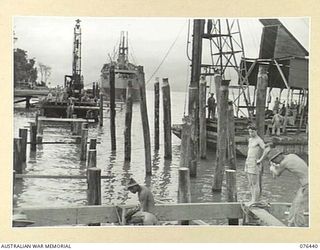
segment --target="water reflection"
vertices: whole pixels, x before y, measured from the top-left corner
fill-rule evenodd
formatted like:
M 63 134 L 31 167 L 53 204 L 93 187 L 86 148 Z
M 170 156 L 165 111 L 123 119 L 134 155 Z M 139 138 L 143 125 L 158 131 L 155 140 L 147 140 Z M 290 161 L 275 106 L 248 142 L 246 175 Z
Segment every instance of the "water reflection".
M 171 164 L 172 162 L 173 161 L 165 159 L 163 165 L 163 169 L 161 173 L 160 172 L 159 183 L 159 190 L 158 188 L 159 193 L 159 197 L 161 201 L 168 202 L 172 202 L 173 200 L 167 197 L 170 197 L 170 194 L 168 189 L 171 182 Z
M 111 152 L 110 133 L 110 120 L 107 115 L 108 109 L 104 110 L 104 123 L 102 127 L 97 124 L 90 125 L 89 138 L 97 138 L 97 167 L 102 169 L 102 175 L 110 176 L 110 178 L 102 180 L 102 204 L 127 204 L 137 202 L 137 195 L 131 194 L 125 188 L 128 180 L 131 176 L 139 183 L 149 187 L 157 200 L 164 202 L 177 202 L 178 172 L 180 161 L 180 139 L 174 136 L 172 138 L 172 161 L 163 159 L 163 133 L 161 129 L 160 140 L 160 151 L 153 151 L 152 166 L 152 176 L 145 176 L 143 131 L 141 125 L 140 106 L 136 102 L 133 107 L 132 134 L 132 150 L 131 163 L 125 163 L 123 150 L 124 140 L 123 134 L 125 123 L 124 111 L 117 112 L 116 120 L 117 132 L 117 144 L 118 148 L 116 152 Z M 87 184 L 85 179 L 76 180 L 32 179 L 19 180 L 15 192 L 18 196 L 18 206 L 62 206 L 70 204 L 84 204 L 86 200 L 86 194 Z M 30 152 L 30 147 L 28 143 L 28 151 L 27 170 L 29 174 L 72 175 L 84 174 L 86 170 L 86 162 L 80 162 L 80 145 L 68 144 L 49 144 Z M 222 193 L 213 193 L 212 188 L 215 163 L 215 151 L 209 151 L 206 160 L 201 160 L 198 169 L 197 178 L 191 178 L 191 188 L 192 202 L 209 202 L 225 200 L 225 185 L 223 181 Z M 267 170 L 263 177 L 263 198 L 269 201 L 286 202 L 291 202 L 297 189 L 296 180 L 289 174 L 284 173 L 278 180 L 273 180 Z M 76 140 L 71 135 L 69 126 L 63 125 L 52 125 L 46 124 L 44 135 L 47 141 L 65 141 L 70 142 Z M 237 178 L 238 200 L 246 200 L 250 198 L 248 190 L 246 176 L 243 170 L 244 164 L 244 159 L 237 159 Z M 22 112 L 14 112 L 14 133 L 18 135 L 18 129 L 26 126 L 30 121 L 34 121 L 34 111 L 30 112 L 23 109 Z M 183 114 L 181 114 L 185 98 L 184 93 L 172 92 L 176 101 L 172 105 L 172 123 L 179 123 Z M 149 92 L 148 100 L 149 121 L 153 121 L 153 92 Z M 153 135 L 153 125 L 149 134 Z M 160 112 L 160 121 L 163 116 Z

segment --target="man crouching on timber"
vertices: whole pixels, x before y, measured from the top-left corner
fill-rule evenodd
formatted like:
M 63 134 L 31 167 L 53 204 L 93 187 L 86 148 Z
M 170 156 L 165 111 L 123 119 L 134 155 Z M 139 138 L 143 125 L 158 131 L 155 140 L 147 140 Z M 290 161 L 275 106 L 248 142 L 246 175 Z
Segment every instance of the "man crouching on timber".
M 297 177 L 299 181 L 299 188 L 293 201 L 290 210 L 288 220 L 288 226 L 301 227 L 306 226 L 306 224 L 304 216 L 304 212 L 308 210 L 308 198 L 309 194 L 308 175 L 308 167 L 305 161 L 303 160 L 295 154 L 285 154 L 282 152 L 275 150 L 269 151 L 270 170 L 274 178 L 281 175 L 283 171 L 287 170 Z
M 130 210 L 128 212 L 125 217 L 126 221 L 126 224 L 143 225 L 157 225 L 158 223 L 157 219 L 153 213 L 155 205 L 154 198 L 152 193 L 147 187 L 140 185 L 132 178 L 131 177 L 127 185 L 127 189 L 132 193 L 138 193 L 138 199 L 140 203 L 137 207 Z

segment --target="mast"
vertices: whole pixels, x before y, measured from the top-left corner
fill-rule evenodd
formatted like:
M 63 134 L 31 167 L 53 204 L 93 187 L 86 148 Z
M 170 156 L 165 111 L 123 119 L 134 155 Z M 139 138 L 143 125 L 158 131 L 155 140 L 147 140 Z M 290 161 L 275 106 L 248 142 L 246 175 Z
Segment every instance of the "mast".
M 122 67 L 124 68 L 128 62 L 128 32 L 122 31 L 121 30 L 120 41 L 119 47 L 118 60 L 118 64 Z

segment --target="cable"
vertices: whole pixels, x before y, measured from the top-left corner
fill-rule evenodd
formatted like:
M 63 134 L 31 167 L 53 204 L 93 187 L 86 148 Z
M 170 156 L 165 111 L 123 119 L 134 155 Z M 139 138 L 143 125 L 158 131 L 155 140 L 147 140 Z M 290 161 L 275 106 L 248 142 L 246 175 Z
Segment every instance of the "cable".
M 186 52 L 187 58 L 190 60 L 188 61 L 192 61 L 192 60 L 189 55 L 189 47 L 190 41 L 189 43 L 190 29 L 190 18 L 188 21 L 188 25 L 187 40 Z
M 187 62 L 187 67 L 186 82 L 185 94 L 184 107 L 184 115 L 185 117 L 186 110 L 188 91 L 189 74 L 189 62 Z
M 158 71 L 171 51 L 171 50 L 177 41 L 183 29 L 185 24 L 183 24 L 176 38 L 172 44 L 169 48 L 167 52 L 162 60 L 159 65 L 149 79 L 146 84 L 147 85 Z

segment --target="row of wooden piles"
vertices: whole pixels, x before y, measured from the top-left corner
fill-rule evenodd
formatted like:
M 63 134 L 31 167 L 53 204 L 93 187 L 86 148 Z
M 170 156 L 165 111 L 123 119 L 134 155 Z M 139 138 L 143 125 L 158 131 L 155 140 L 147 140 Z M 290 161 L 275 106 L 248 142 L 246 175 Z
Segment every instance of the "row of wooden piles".
M 192 62 L 191 79 L 189 87 L 189 95 L 188 116 L 184 117 L 183 121 L 181 139 L 181 154 L 180 169 L 184 168 L 188 170 L 191 177 L 197 177 L 197 169 L 200 163 L 200 158 L 206 158 L 207 148 L 206 143 L 207 139 L 206 122 L 206 91 L 207 85 L 204 76 L 201 75 L 202 40 L 205 20 L 197 19 L 194 21 Z M 229 86 L 230 80 L 222 79 L 221 75 L 216 73 L 214 76 L 215 89 L 217 102 L 217 113 L 218 117 L 217 124 L 217 133 L 216 162 L 212 165 L 215 169 L 213 179 L 212 191 L 221 193 L 224 175 L 226 179 L 227 201 L 232 202 L 237 201 L 236 172 L 237 167 L 236 158 L 235 131 L 233 103 L 229 99 Z M 266 66 L 262 65 L 259 68 L 258 83 L 257 81 L 256 120 L 257 132 L 263 139 L 265 124 L 265 108 L 268 79 Z M 191 197 L 189 195 L 179 200 L 181 202 L 191 202 Z M 237 220 L 228 223 L 231 224 L 238 224 Z

